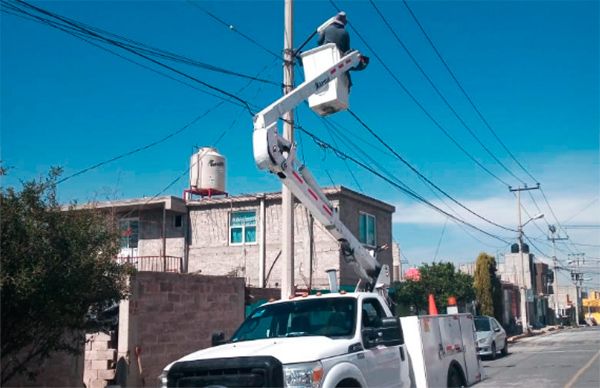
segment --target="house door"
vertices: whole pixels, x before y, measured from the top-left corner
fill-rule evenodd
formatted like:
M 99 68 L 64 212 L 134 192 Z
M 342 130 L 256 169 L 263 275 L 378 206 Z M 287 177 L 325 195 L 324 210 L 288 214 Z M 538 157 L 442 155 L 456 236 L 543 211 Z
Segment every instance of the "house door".
M 121 236 L 119 257 L 125 258 L 129 257 L 133 258 L 138 256 L 139 227 L 139 219 L 137 218 L 119 219 L 119 227 Z

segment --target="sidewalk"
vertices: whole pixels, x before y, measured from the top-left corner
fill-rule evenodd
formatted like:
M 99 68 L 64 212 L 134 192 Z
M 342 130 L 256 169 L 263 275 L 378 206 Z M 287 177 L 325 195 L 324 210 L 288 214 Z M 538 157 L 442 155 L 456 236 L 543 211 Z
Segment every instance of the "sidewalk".
M 555 325 L 553 326 L 547 326 L 541 329 L 532 330 L 528 333 L 521 334 L 513 336 L 507 338 L 508 343 L 515 343 L 524 338 L 543 335 L 547 335 L 551 333 L 571 328 L 570 326 L 563 326 Z

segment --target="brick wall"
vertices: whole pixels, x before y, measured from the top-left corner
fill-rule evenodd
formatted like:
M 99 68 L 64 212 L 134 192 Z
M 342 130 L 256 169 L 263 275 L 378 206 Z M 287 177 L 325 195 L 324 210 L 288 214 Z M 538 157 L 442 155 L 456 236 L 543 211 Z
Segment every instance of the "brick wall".
M 167 364 L 187 354 L 210 346 L 212 332 L 219 330 L 223 330 L 228 338 L 243 320 L 245 291 L 243 279 L 237 278 L 205 276 L 201 275 L 145 272 L 136 274 L 131 280 L 131 295 L 128 301 L 128 313 L 126 317 L 120 316 L 120 331 L 127 326 L 127 333 L 119 333 L 119 342 L 127 337 L 126 363 L 119 359 L 121 365 L 129 364 L 126 374 L 127 386 L 156 386 L 158 382 L 157 378 Z M 124 348 L 124 344 L 119 343 L 119 355 Z M 138 365 L 142 367 L 141 375 Z M 118 371 L 118 376 L 124 372 Z

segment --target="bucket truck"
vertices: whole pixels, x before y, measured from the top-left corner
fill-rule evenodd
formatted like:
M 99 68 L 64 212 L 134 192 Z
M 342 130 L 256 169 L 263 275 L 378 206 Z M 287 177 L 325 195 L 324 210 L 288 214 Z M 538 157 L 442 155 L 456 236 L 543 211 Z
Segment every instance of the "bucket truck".
M 392 387 L 464 386 L 480 379 L 478 360 L 475 349 L 472 317 L 466 314 L 412 319 L 403 323 L 391 313 L 387 298 L 387 288 L 390 282 L 389 268 L 379 263 L 340 220 L 338 215 L 306 166 L 299 166 L 295 158 L 295 146 L 280 135 L 276 125 L 281 116 L 311 97 L 320 115 L 330 114 L 345 108 L 337 97 L 337 88 L 344 87 L 343 83 L 332 85 L 346 72 L 361 62 L 360 52 L 353 51 L 307 78 L 302 84 L 254 116 L 253 149 L 255 161 L 258 166 L 276 175 L 339 243 L 343 258 L 357 273 L 360 280 L 355 292 L 334 291 L 328 294 L 305 295 L 263 304 L 252 312 L 227 342 L 222 334 L 213 336 L 213 347 L 190 354 L 168 365 L 160 377 L 162 387 L 195 386 L 228 387 Z M 337 49 L 332 45 L 318 47 L 318 52 Z M 411 370 L 409 357 L 419 370 Z M 476 363 L 466 361 L 467 356 Z M 334 93 L 333 100 L 327 94 Z

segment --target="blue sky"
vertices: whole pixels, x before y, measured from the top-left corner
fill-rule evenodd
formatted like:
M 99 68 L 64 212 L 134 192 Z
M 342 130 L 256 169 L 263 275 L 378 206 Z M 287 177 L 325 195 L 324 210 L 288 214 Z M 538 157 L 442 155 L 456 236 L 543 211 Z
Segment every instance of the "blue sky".
M 565 224 L 597 224 L 600 218 L 599 189 L 599 10 L 597 1 L 413 1 L 408 2 L 440 52 L 496 133 L 541 184 L 558 219 Z M 67 175 L 158 139 L 184 126 L 220 100 L 140 67 L 60 31 L 3 13 L 1 17 L 1 160 L 12 169 L 2 184 L 10 185 L 45 174 L 50 166 L 61 165 Z M 283 2 L 267 1 L 186 2 L 182 1 L 53 1 L 34 4 L 79 21 L 211 64 L 281 82 L 281 62 L 202 12 L 207 9 L 276 54 L 283 48 Z M 498 223 L 512 227 L 516 224 L 516 204 L 508 189 L 469 160 L 407 96 L 352 30 L 350 44 L 372 58 L 368 70 L 355 74 L 350 107 L 420 172 L 461 202 Z M 251 142 L 252 117 L 237 106 L 224 104 L 184 131 L 161 144 L 73 178 L 59 185 L 60 199 L 81 201 L 154 196 L 185 171 L 194 146 L 213 145 L 224 130 L 225 134 L 216 146 L 228 161 L 228 189 L 232 194 L 279 190 L 279 181 L 254 167 Z M 417 203 L 378 178 L 348 163 L 360 185 L 356 184 L 345 163 L 317 146 L 306 137 L 297 136 L 301 155 L 323 185 L 340 184 L 396 205 L 394 236 L 412 265 L 436 260 L 470 261 L 483 249 L 493 254 L 505 251 L 505 244 L 473 231 L 474 238 L 442 216 Z M 520 185 L 477 144 L 418 71 L 368 1 L 335 2 L 347 12 L 349 21 L 423 106 L 474 158 L 511 186 Z M 536 184 L 513 161 L 480 120 L 436 56 L 401 1 L 375 1 L 396 32 L 447 99 L 478 137 L 510 170 L 531 185 Z M 417 177 L 371 138 L 348 113 L 338 113 L 331 120 L 342 125 L 345 138 L 353 139 L 381 165 L 429 200 L 447 209 Z M 328 1 L 296 1 L 294 41 L 299 45 L 317 26 L 336 12 Z M 245 80 L 175 63 L 176 68 L 233 93 L 247 84 Z M 261 108 L 281 95 L 278 87 L 254 82 L 239 95 Z M 331 138 L 322 121 L 303 105 L 297 112 L 301 124 L 331 143 Z M 600 245 L 598 229 L 567 229 L 573 242 Z M 575 249 L 600 258 L 599 247 L 561 246 L 563 259 Z M 513 239 L 510 233 L 463 215 L 467 220 L 496 235 Z M 542 239 L 547 227 L 543 220 L 526 227 L 528 235 Z M 539 192 L 532 193 L 549 223 L 556 223 Z M 180 195 L 187 184 L 186 174 L 164 194 Z M 539 212 L 526 193 L 523 204 L 532 215 Z M 338 138 L 339 147 L 352 155 L 357 151 Z M 547 254 L 552 249 L 541 239 L 538 247 Z M 297 81 L 302 80 L 301 69 L 297 68 Z

